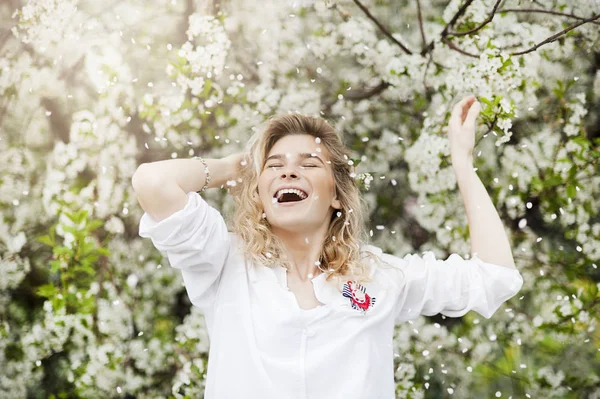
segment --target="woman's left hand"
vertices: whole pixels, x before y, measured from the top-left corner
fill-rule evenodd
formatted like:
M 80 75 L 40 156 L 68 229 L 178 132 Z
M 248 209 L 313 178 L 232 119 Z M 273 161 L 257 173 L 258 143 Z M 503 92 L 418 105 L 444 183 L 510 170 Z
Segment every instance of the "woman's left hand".
M 472 160 L 472 154 L 475 142 L 475 122 L 481 108 L 480 104 L 473 95 L 464 98 L 454 106 L 451 115 L 448 128 L 448 132 L 450 144 L 450 150 L 453 161 Z

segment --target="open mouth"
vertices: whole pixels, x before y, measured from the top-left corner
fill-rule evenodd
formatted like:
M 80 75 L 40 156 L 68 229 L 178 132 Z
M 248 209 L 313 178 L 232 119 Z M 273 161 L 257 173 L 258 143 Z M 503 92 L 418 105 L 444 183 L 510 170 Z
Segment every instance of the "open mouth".
M 302 202 L 308 198 L 308 194 L 301 190 L 295 189 L 282 189 L 275 193 L 273 199 L 273 203 L 280 204 L 286 204 L 290 205 L 296 203 Z

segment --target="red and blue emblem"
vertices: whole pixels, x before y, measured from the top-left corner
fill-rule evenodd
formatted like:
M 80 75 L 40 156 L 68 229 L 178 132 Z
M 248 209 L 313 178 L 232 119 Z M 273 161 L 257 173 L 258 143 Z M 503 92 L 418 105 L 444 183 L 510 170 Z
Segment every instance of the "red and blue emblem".
M 352 308 L 358 310 L 365 312 L 375 305 L 375 298 L 366 293 L 366 288 L 360 284 L 355 281 L 348 281 L 343 285 L 342 296 L 350 298 Z

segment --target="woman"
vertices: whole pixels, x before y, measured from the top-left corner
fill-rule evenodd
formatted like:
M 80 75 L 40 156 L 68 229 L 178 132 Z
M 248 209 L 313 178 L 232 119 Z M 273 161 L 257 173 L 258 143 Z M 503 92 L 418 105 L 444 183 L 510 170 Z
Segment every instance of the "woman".
M 398 258 L 366 243 L 360 197 L 339 134 L 321 119 L 291 114 L 271 120 L 264 132 L 254 135 L 245 152 L 220 159 L 180 159 L 141 164 L 132 181 L 138 199 L 145 212 L 140 222 L 140 236 L 151 238 L 156 248 L 167 253 L 171 266 L 181 269 L 189 299 L 204 312 L 211 340 L 205 398 L 393 398 L 395 394 L 392 345 L 394 325 L 424 315 L 462 316 L 471 309 L 487 318 L 519 291 L 524 281 L 514 265 L 508 241 L 499 217 L 472 166 L 475 120 L 480 108 L 473 95 L 458 103 L 453 110 L 449 130 L 453 166 L 469 218 L 473 258 L 466 260 L 454 253 L 446 260 L 436 260 L 432 252 Z M 196 191 L 225 185 L 234 179 L 237 183 L 231 190 L 237 204 L 230 233 L 221 214 L 206 203 Z

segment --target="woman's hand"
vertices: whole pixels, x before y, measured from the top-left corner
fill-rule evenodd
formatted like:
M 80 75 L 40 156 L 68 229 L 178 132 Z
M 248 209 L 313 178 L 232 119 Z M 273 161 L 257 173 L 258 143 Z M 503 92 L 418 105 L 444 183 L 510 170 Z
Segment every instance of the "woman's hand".
M 476 119 L 480 111 L 481 107 L 480 103 L 476 100 L 475 96 L 472 95 L 464 98 L 458 103 L 453 108 L 450 119 L 448 132 L 450 144 L 450 150 L 453 163 L 469 161 L 472 163 L 472 154 L 475 142 L 475 125 Z
M 241 170 L 244 166 L 248 165 L 249 161 L 249 154 L 242 152 L 231 154 L 222 159 L 227 164 L 227 170 L 229 171 L 229 175 L 228 180 L 234 180 L 238 178 L 240 174 Z
M 244 169 L 250 166 L 250 160 L 251 162 L 250 154 L 246 152 L 240 152 L 231 154 L 221 159 L 221 162 L 223 162 L 227 177 L 226 181 L 227 191 L 230 195 L 236 196 L 240 194 L 242 189 L 243 177 L 242 177 Z

